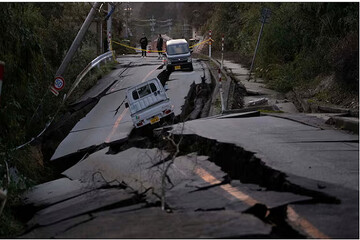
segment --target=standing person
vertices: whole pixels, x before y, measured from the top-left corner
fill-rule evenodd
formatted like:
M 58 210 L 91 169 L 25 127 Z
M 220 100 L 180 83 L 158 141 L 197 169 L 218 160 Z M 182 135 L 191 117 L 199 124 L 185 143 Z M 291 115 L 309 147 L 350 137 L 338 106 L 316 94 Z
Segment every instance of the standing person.
M 163 37 L 162 39 L 161 35 L 160 33 L 157 41 L 157 45 L 158 55 L 159 53 L 158 59 L 162 59 L 162 53 L 163 41 Z
M 142 52 L 142 57 L 146 57 L 146 48 L 148 44 L 148 41 L 145 35 L 145 33 L 142 34 L 142 39 L 141 37 L 140 41 Z

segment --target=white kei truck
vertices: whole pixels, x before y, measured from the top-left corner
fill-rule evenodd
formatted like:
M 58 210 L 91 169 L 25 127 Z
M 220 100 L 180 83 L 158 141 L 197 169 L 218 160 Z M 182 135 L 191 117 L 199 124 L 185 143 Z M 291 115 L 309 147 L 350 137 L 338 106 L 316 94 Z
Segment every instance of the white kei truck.
M 154 124 L 158 122 L 162 119 L 168 116 L 170 117 L 174 115 L 173 112 L 173 106 L 171 102 L 166 93 L 165 89 L 158 78 L 154 78 L 135 86 L 131 87 L 127 89 L 127 102 L 125 103 L 125 107 L 130 109 L 131 118 L 136 129 L 145 126 L 149 124 Z

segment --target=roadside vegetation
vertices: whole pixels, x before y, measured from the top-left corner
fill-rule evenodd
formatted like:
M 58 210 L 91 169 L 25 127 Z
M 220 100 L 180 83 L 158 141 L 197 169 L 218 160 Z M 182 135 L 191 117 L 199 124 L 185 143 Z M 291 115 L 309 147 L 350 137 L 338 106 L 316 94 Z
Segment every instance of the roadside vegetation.
M 188 12 L 188 19 L 192 22 L 198 22 L 205 36 L 210 28 L 215 41 L 213 45 L 214 55 L 218 57 L 221 46 L 221 36 L 225 35 L 225 51 L 230 52 L 229 57 L 246 66 L 250 67 L 261 25 L 260 19 L 262 7 L 271 8 L 272 13 L 264 27 L 255 63 L 254 69 L 256 76 L 265 79 L 271 88 L 284 93 L 295 90 L 301 92 L 304 98 L 310 98 L 314 101 L 323 101 L 335 104 L 342 104 L 346 107 L 358 108 L 359 70 L 359 41 L 358 37 L 359 19 L 359 3 L 268 3 L 239 3 L 233 2 L 212 4 L 210 9 L 200 7 L 206 3 L 189 3 L 186 8 L 194 10 Z M 323 88 L 321 92 L 315 89 L 320 86 Z M 195 10 L 201 13 L 195 15 Z M 203 16 L 210 16 L 204 20 Z M 309 93 L 309 89 L 314 91 Z
M 22 220 L 23 214 L 18 208 L 21 204 L 19 197 L 22 192 L 34 185 L 54 178 L 54 174 L 47 161 L 43 157 L 40 144 L 36 142 L 19 150 L 13 151 L 14 148 L 27 142 L 39 134 L 54 115 L 62 101 L 63 94 L 67 92 L 81 70 L 92 60 L 97 56 L 97 40 L 95 32 L 88 31 L 84 40 L 63 76 L 66 82 L 65 87 L 57 98 L 48 90 L 53 81 L 55 73 L 91 8 L 90 3 L 8 3 L 2 2 L 0 6 L 0 61 L 5 62 L 5 68 L 3 84 L 1 93 L 0 118 L 0 187 L 8 190 L 8 199 L 0 218 L 0 237 L 12 237 L 20 233 L 23 228 Z M 75 100 L 113 68 L 113 64 L 109 63 L 100 67 L 93 69 L 76 90 L 57 116 L 66 111 L 67 105 Z M 9 184 L 6 177 L 6 162 L 8 164 L 11 180 Z M 117 16 L 113 23 L 120 32 L 122 30 L 118 26 L 121 21 Z M 97 15 L 105 25 L 104 12 Z

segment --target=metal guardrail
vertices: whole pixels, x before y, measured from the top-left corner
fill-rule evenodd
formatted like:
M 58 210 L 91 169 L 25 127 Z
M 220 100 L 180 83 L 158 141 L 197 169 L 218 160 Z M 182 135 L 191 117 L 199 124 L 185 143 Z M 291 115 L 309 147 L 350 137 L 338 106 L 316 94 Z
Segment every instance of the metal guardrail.
M 113 55 L 112 51 L 109 51 L 105 53 L 101 55 L 100 55 L 90 62 L 80 73 L 77 77 L 75 81 L 69 91 L 64 98 L 64 102 L 68 99 L 71 94 L 75 89 L 88 72 L 99 64 L 103 61 L 113 57 Z
M 94 67 L 102 61 L 108 58 L 111 58 L 112 56 L 112 51 L 109 51 L 105 53 L 101 55 L 100 55 L 93 60 L 92 60 L 90 64 Z
M 44 129 L 35 137 L 25 143 L 10 150 L 14 151 L 22 148 L 26 146 L 42 135 L 46 130 L 52 122 L 54 120 L 55 116 L 59 111 L 60 107 L 68 98 L 81 81 L 90 70 L 95 67 L 103 61 L 109 59 L 113 58 L 113 51 L 109 51 L 97 57 L 88 64 L 77 77 L 74 83 L 68 93 L 68 94 L 64 95 L 63 101 L 56 112 L 56 113 L 46 125 Z M 0 217 L 7 201 L 8 197 L 8 189 L 0 186 Z M 7 186 L 8 186 L 10 182 L 10 178 L 8 165 L 6 161 L 4 161 L 6 168 L 6 174 Z M 0 153 L 1 156 L 5 153 Z
M 68 98 L 84 77 L 91 69 L 95 67 L 100 63 L 105 60 L 110 59 L 114 56 L 113 55 L 112 51 L 109 51 L 97 57 L 88 64 L 77 77 L 74 83 L 68 93 L 64 95 L 63 101 L 62 101 L 53 117 L 47 122 L 45 127 L 37 136 L 32 138 L 32 139 L 25 143 L 10 150 L 13 151 L 18 150 L 28 145 L 41 136 L 47 129 L 55 118 L 60 109 L 60 108 Z

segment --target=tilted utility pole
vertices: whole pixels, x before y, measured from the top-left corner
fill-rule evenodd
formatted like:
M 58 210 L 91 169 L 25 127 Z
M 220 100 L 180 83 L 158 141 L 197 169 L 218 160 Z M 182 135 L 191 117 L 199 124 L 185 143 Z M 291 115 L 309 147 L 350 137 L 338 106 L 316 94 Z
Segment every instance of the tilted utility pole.
M 269 22 L 266 20 L 269 18 L 271 14 L 271 10 L 268 8 L 263 8 L 261 14 L 261 18 L 260 20 L 262 23 L 258 38 L 255 50 L 252 61 L 249 73 L 249 76 L 248 81 L 250 81 L 251 77 L 251 73 L 253 68 L 256 56 L 257 51 L 259 46 L 259 44 L 263 30 L 264 24 Z
M 69 63 L 73 57 L 76 51 L 80 45 L 86 33 L 96 14 L 96 9 L 99 7 L 100 3 L 96 2 L 95 2 L 92 7 L 88 15 L 80 29 L 78 33 L 68 51 L 59 68 L 56 73 L 56 76 L 62 76 L 66 69 Z

